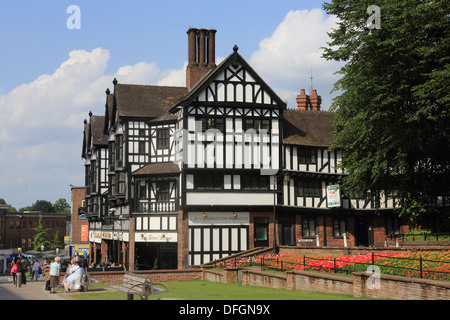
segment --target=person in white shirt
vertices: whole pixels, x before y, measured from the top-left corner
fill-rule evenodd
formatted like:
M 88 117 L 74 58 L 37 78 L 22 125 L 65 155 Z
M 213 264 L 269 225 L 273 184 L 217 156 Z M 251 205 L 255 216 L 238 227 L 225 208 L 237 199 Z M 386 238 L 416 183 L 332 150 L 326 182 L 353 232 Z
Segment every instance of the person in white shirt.
M 70 273 L 64 280 L 63 285 L 64 283 L 65 292 L 67 293 L 70 289 L 79 288 L 81 284 L 81 278 L 84 273 L 84 269 L 83 268 L 79 266 L 78 260 L 74 260 L 70 269 Z

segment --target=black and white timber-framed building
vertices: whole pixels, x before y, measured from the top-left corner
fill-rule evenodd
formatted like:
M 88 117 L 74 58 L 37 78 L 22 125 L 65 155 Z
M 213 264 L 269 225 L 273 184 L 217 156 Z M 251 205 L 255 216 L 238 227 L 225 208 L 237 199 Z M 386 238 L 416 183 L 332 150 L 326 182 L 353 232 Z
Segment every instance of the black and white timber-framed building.
M 341 172 L 338 166 L 341 159 L 341 151 L 331 151 L 333 113 L 320 110 L 321 101 L 315 90 L 308 96 L 303 89 L 297 98 L 298 110 L 287 109 L 286 104 L 242 57 L 235 46 L 232 53 L 219 64 L 215 64 L 215 30 L 190 28 L 188 32 L 188 64 L 186 72 L 186 87 L 177 87 L 121 84 L 114 78 L 112 91 L 106 90 L 105 114 L 101 116 L 90 115 L 90 121 L 85 122 L 82 156 L 85 160 L 86 184 L 86 202 L 92 263 L 107 260 L 125 265 L 129 269 L 158 267 L 162 269 L 184 268 L 189 265 L 197 265 L 258 246 L 286 245 L 303 246 L 309 245 L 332 246 L 382 245 L 387 235 L 403 233 L 407 225 L 393 215 L 395 195 L 389 195 L 380 204 L 341 196 L 337 207 L 331 207 L 327 200 L 328 187 L 337 184 Z

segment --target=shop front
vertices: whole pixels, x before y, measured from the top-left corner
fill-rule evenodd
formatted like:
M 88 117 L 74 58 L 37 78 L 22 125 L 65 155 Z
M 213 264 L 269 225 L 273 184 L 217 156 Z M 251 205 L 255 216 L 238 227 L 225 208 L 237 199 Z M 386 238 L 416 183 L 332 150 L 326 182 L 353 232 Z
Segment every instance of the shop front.
M 135 269 L 140 270 L 177 269 L 177 232 L 136 232 L 135 237 Z

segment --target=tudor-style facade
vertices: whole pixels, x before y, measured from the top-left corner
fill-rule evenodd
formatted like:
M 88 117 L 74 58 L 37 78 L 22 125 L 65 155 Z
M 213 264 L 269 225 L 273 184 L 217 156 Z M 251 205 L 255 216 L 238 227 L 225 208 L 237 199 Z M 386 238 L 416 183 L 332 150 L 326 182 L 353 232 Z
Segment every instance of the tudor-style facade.
M 275 173 L 280 169 L 281 155 L 281 131 L 283 115 L 286 105 L 259 76 L 238 53 L 236 45 L 232 54 L 194 86 L 184 98 L 170 110 L 177 118 L 177 160 L 181 173 L 181 192 L 179 216 L 179 237 L 179 265 L 200 264 L 254 247 L 255 231 L 252 222 L 259 219 L 267 220 L 273 210 L 274 200 L 274 192 L 278 193 L 279 189 L 274 182 Z
M 397 204 L 394 193 L 383 197 L 379 203 L 361 199 L 357 196 L 341 195 L 340 200 L 340 205 L 330 207 L 327 201 L 327 187 L 338 185 L 340 177 L 345 174 L 339 167 L 342 157 L 341 150 L 337 149 L 330 150 L 333 137 L 333 113 L 320 111 L 321 98 L 314 89 L 310 97 L 303 89 L 297 97 L 298 108 L 294 110 L 286 110 L 284 114 L 284 133 L 283 140 L 284 160 L 282 173 L 283 177 L 283 202 L 278 216 L 279 224 L 279 243 L 286 245 L 317 245 L 332 246 L 383 245 L 387 236 L 408 232 L 407 222 L 395 216 L 393 210 Z M 348 237 L 345 242 L 344 236 Z
M 172 243 L 172 247 L 176 247 L 177 231 L 176 217 L 177 212 L 174 206 L 174 200 L 178 190 L 177 175 L 164 171 L 173 159 L 172 150 L 175 121 L 172 117 L 167 118 L 167 110 L 188 91 L 183 87 L 163 87 L 120 84 L 114 79 L 114 91 L 107 90 L 105 112 L 104 133 L 108 136 L 109 148 L 109 186 L 106 203 L 106 214 L 101 225 L 91 230 L 90 234 L 93 242 L 107 248 L 100 251 L 108 251 L 108 259 L 133 268 L 135 264 L 149 265 L 154 263 L 153 252 L 161 251 L 161 244 Z M 168 261 L 164 260 L 161 266 L 174 268 L 174 262 L 164 265 Z M 155 165 L 159 168 L 155 172 Z M 152 260 L 146 260 L 151 256 Z
M 84 131 L 82 156 L 85 160 L 85 190 L 84 211 L 87 217 L 91 218 L 92 221 L 100 221 L 104 214 L 105 194 L 108 189 L 108 146 L 107 137 L 103 134 L 104 116 L 94 116 L 91 111 L 89 114 L 89 123 L 86 119 L 84 122 Z
M 114 78 L 114 92 L 107 89 L 102 141 L 101 168 L 92 168 L 93 153 L 92 140 L 86 138 L 83 156 L 86 160 L 86 194 L 88 200 L 98 196 L 100 201 L 87 201 L 90 224 L 91 261 L 109 260 L 125 265 L 128 269 L 157 267 L 162 269 L 179 268 L 203 263 L 258 246 L 287 245 L 320 245 L 325 246 L 382 245 L 387 234 L 400 232 L 407 226 L 392 215 L 396 198 L 390 197 L 378 204 L 343 195 L 340 207 L 328 207 L 327 202 L 327 187 L 337 184 L 342 173 L 338 167 L 342 156 L 339 150 L 329 150 L 333 137 L 333 113 L 320 110 L 321 99 L 315 90 L 308 96 L 303 89 L 297 98 L 298 110 L 287 109 L 286 105 L 234 48 L 232 53 L 219 64 L 215 64 L 215 30 L 190 28 L 188 32 L 188 65 L 186 71 L 186 87 L 150 86 L 121 84 Z M 102 187 L 92 194 L 92 177 L 107 174 L 107 182 L 97 179 Z M 85 134 L 91 129 L 92 125 L 85 124 Z M 92 115 L 90 122 L 98 122 Z

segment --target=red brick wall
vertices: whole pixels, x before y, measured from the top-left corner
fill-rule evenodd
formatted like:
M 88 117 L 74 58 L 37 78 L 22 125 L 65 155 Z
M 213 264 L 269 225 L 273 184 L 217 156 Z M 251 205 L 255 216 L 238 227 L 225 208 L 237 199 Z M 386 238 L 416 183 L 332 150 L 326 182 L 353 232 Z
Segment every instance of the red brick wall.
M 281 289 L 308 291 L 318 291 L 322 292 L 354 295 L 356 297 L 369 297 L 385 299 L 410 300 L 450 300 L 450 283 L 443 281 L 437 281 L 385 275 L 380 276 L 379 286 L 369 289 L 368 280 L 372 275 L 362 272 L 355 272 L 352 277 L 348 277 L 331 274 L 302 271 L 295 271 L 287 272 L 287 275 L 277 274 L 248 269 L 242 271 L 242 285 L 264 286 Z
M 192 280 L 203 280 L 203 271 L 200 269 L 191 269 L 189 270 L 153 270 L 133 271 L 133 273 L 151 277 L 152 281 L 157 282 L 187 281 Z M 109 284 L 115 281 L 119 282 L 126 272 L 122 271 L 100 271 L 96 272 L 89 272 L 89 274 L 96 279 L 102 284 Z M 49 269 L 47 269 L 45 275 L 46 280 L 50 279 L 49 278 Z M 64 274 L 60 278 L 60 284 L 64 280 Z
M 72 187 L 71 190 L 71 242 L 77 244 L 88 244 L 88 241 L 81 241 L 82 227 L 84 225 L 88 226 L 88 219 L 81 219 L 83 220 L 78 219 L 78 210 L 82 205 L 82 201 L 85 200 L 85 187 Z
M 438 281 L 403 277 L 380 274 L 378 283 L 373 282 L 374 286 L 371 290 L 367 285 L 370 276 L 372 275 L 362 272 L 353 272 L 354 286 L 353 296 L 360 297 L 387 298 L 399 300 L 450 300 L 450 283 L 443 281 Z
M 178 255 L 178 269 L 182 269 L 186 266 L 188 266 L 188 212 L 181 210 L 178 213 L 178 251 L 177 249 Z

